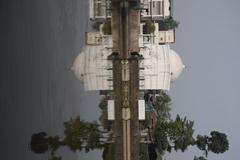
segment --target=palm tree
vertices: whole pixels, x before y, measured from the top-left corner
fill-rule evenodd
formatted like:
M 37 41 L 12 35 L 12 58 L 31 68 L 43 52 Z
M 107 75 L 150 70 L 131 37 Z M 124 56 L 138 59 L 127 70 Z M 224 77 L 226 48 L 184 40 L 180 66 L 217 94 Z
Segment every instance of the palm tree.
M 159 95 L 156 100 L 155 107 L 155 108 L 157 112 L 159 117 L 163 119 L 168 120 L 170 119 L 170 115 L 171 107 L 170 109 L 171 102 L 171 98 L 163 91 L 162 90 L 159 94 Z
M 213 131 L 210 133 L 211 137 L 205 135 L 205 136 L 198 135 L 196 140 L 195 143 L 199 149 L 205 151 L 206 157 L 208 153 L 208 151 L 212 151 L 214 153 L 223 153 L 229 149 L 229 143 L 227 137 L 227 135 L 223 133 L 217 131 Z

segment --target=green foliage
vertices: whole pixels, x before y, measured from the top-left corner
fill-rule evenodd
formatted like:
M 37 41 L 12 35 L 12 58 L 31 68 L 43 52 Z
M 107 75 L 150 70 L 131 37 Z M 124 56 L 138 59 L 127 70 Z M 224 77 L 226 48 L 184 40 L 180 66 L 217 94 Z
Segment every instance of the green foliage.
M 157 98 L 156 105 L 155 103 L 155 108 L 158 114 L 159 118 L 166 120 L 169 120 L 170 118 L 170 112 L 171 108 L 170 107 L 171 103 L 171 99 L 166 93 L 162 91 Z
M 61 143 L 59 136 L 50 137 L 52 136 L 48 137 L 48 143 L 50 147 L 52 149 L 52 153 L 53 155 L 55 151 L 60 147 Z
M 143 26 L 143 33 L 146 34 L 150 34 L 154 32 L 155 30 L 155 26 L 154 21 L 150 20 L 148 20 L 144 23 L 146 24 Z
M 86 122 L 82 120 L 81 121 L 79 116 L 74 119 L 71 118 L 70 121 L 64 123 L 65 128 L 64 133 L 65 134 L 64 143 L 65 144 L 73 151 L 79 150 L 80 152 L 85 146 L 85 151 L 87 152 L 91 149 L 97 148 L 101 148 L 100 142 L 99 140 L 100 136 L 100 132 L 97 127 L 98 127 L 97 123 L 94 123 Z
M 103 24 L 102 30 L 105 35 L 111 35 L 112 33 L 111 24 L 111 20 L 110 19 L 106 19 L 104 23 Z
M 168 126 L 167 122 L 166 122 L 159 120 L 158 121 L 156 127 L 154 131 L 154 137 L 156 141 L 157 145 L 157 149 L 160 154 L 162 154 L 167 150 L 170 145 L 169 141 L 168 140 L 168 135 L 166 131 L 167 131 L 167 124 Z
M 171 152 L 171 151 L 173 147 L 176 151 L 178 150 L 185 151 L 189 145 L 193 145 L 194 143 L 193 132 L 194 134 L 193 125 L 193 121 L 190 121 L 186 119 L 186 117 L 182 118 L 181 119 L 179 115 L 177 115 L 175 120 L 171 120 L 170 114 L 170 110 L 171 98 L 164 92 L 160 92 L 155 105 L 155 108 L 158 114 L 158 121 L 156 127 L 155 125 L 154 133 L 154 137 L 157 143 L 157 148 L 159 153 L 162 154 L 166 151 Z
M 193 128 L 194 122 L 186 119 L 186 117 L 182 118 L 178 115 L 176 116 L 175 120 L 172 120 L 170 114 L 170 108 L 171 98 L 164 92 L 160 92 L 160 96 L 157 99 L 154 107 L 158 114 L 158 120 L 156 125 L 154 129 L 153 128 L 154 134 L 154 138 L 158 152 L 158 156 L 160 159 L 164 155 L 165 151 L 171 152 L 173 148 L 177 151 L 180 150 L 183 152 L 190 146 L 198 146 L 196 147 L 203 151 L 207 157 L 208 151 L 215 153 L 223 153 L 229 149 L 229 145 L 228 140 L 226 134 L 215 131 L 210 132 L 211 137 L 204 135 L 205 136 L 199 135 L 195 139 L 193 136 L 194 130 Z M 207 160 L 203 157 L 196 157 L 195 155 L 194 160 Z M 145 100 L 149 100 L 149 96 L 147 93 L 145 96 Z M 146 116 L 146 122 L 151 117 Z
M 85 150 L 87 151 L 92 150 L 97 148 L 101 148 L 103 146 L 100 143 L 100 131 L 98 129 L 98 124 L 96 123 L 89 123 L 88 130 L 89 134 L 88 132 L 86 143 L 87 145 L 85 146 Z
M 190 121 L 185 118 L 187 117 L 181 118 L 178 114 L 175 120 L 175 121 L 169 121 L 158 120 L 154 133 L 154 136 L 157 142 L 157 147 L 159 152 L 162 153 L 165 151 L 171 152 L 171 148 L 174 147 L 175 150 L 179 150 L 179 149 L 184 152 L 187 148 L 189 145 L 193 145 L 194 143 L 193 132 L 194 134 L 193 125 L 193 121 Z M 175 145 L 173 146 L 169 145 L 171 144 Z
M 196 139 L 195 143 L 200 150 L 205 151 L 206 151 L 207 147 L 207 142 L 208 144 L 207 140 L 208 142 L 208 137 L 206 136 L 198 135 Z
M 194 156 L 194 160 L 208 160 L 204 157 L 200 156 L 201 157 Z
M 33 151 L 35 153 L 44 153 L 44 152 L 48 151 L 49 147 L 48 142 L 48 138 L 46 133 L 45 132 L 42 132 L 34 134 L 31 136 L 31 151 Z
M 58 136 L 53 136 L 55 137 L 50 136 L 46 136 L 48 135 L 44 132 L 39 132 L 41 133 L 34 134 L 32 135 L 31 140 L 31 150 L 35 153 L 43 153 L 49 150 L 51 150 L 51 154 L 54 154 L 55 150 L 57 150 L 61 144 L 61 141 L 60 141 Z
M 170 139 L 174 144 L 174 149 L 176 150 L 180 149 L 183 153 L 186 150 L 189 145 L 193 145 L 194 143 L 193 132 L 194 134 L 193 126 L 194 122 L 192 121 L 187 120 L 186 117 L 182 118 L 181 119 L 179 115 L 177 115 L 175 121 L 169 121 L 167 129 L 168 135 Z
M 208 151 L 210 151 L 214 153 L 223 153 L 229 149 L 229 143 L 227 137 L 227 135 L 223 133 L 221 133 L 217 131 L 213 131 L 210 133 L 211 137 L 198 135 L 196 139 L 195 143 L 199 149 L 205 151 L 207 156 Z
M 64 123 L 65 130 L 64 131 L 65 136 L 63 140 L 61 141 L 59 136 L 47 136 L 46 132 L 42 132 L 35 134 L 33 134 L 31 138 L 31 150 L 35 153 L 43 153 L 47 151 L 51 150 L 51 158 L 48 160 L 61 160 L 61 157 L 59 157 L 55 156 L 55 151 L 61 146 L 68 146 L 72 151 L 76 151 L 76 150 L 80 151 L 84 148 L 87 153 L 90 149 L 91 150 L 98 148 L 101 148 L 102 146 L 100 142 L 100 131 L 98 128 L 98 124 L 95 122 L 86 122 L 82 120 L 81 120 L 79 116 L 75 117 L 77 118 L 72 118 L 68 121 Z
M 159 30 L 169 30 L 178 28 L 179 24 L 179 22 L 174 20 L 175 19 L 169 18 L 171 19 L 166 19 L 158 21 L 159 26 Z
M 151 118 L 151 113 L 147 112 L 145 112 L 145 120 L 144 121 L 140 121 L 139 125 L 140 123 L 140 128 L 143 129 L 144 129 L 150 126 L 151 124 L 151 120 L 150 116 Z
M 207 140 L 209 140 L 208 143 L 208 150 L 218 154 L 219 153 L 223 153 L 229 149 L 229 143 L 227 137 L 227 135 L 223 133 L 221 133 L 217 131 L 213 131 L 210 133 L 211 137 Z
M 153 126 L 153 137 L 154 143 L 150 144 L 154 147 L 149 150 L 154 152 L 153 157 L 156 158 L 155 145 L 157 150 L 158 160 L 162 160 L 162 157 L 166 151 L 171 152 L 173 147 L 176 151 L 180 150 L 184 152 L 188 146 L 192 145 L 196 145 L 199 149 L 205 152 L 207 157 L 208 150 L 214 153 L 223 153 L 229 149 L 229 143 L 226 134 L 217 131 L 213 131 L 209 134 L 212 136 L 206 136 L 198 135 L 194 140 L 193 135 L 194 132 L 193 127 L 194 122 L 186 119 L 186 117 L 182 118 L 178 115 L 176 117 L 173 121 L 170 116 L 170 108 L 171 98 L 164 92 L 160 92 L 159 96 L 156 101 L 153 105 L 158 114 L 158 118 L 156 126 Z M 31 136 L 31 150 L 35 153 L 43 153 L 51 150 L 51 156 L 49 160 L 61 160 L 61 157 L 55 156 L 55 151 L 61 146 L 67 146 L 73 151 L 81 151 L 83 148 L 87 152 L 94 149 L 104 147 L 103 156 L 102 154 L 103 160 L 115 160 L 115 151 L 114 144 L 109 144 L 101 145 L 100 141 L 100 137 L 101 133 L 96 122 L 86 122 L 80 119 L 79 115 L 78 117 L 72 118 L 68 121 L 64 123 L 64 131 L 65 137 L 61 141 L 59 136 L 49 136 L 44 132 L 36 133 Z M 102 114 L 100 118 L 101 123 L 105 129 L 110 130 L 111 126 L 107 118 L 107 97 L 104 97 L 98 107 L 102 110 Z M 140 160 L 149 160 L 148 151 L 148 146 L 144 144 L 140 144 Z M 146 113 L 147 118 L 146 122 L 141 126 L 149 127 L 151 120 L 151 112 Z M 195 155 L 194 160 L 207 160 L 203 157 L 196 157 Z
M 80 120 L 80 119 L 79 115 L 76 119 L 72 119 L 71 117 L 70 121 L 66 122 L 64 122 L 65 129 L 64 132 L 65 135 L 64 142 L 67 146 L 69 146 L 72 151 L 80 150 L 81 151 L 83 147 L 84 143 L 85 138 L 86 140 L 86 136 L 88 133 L 87 128 L 87 124 Z

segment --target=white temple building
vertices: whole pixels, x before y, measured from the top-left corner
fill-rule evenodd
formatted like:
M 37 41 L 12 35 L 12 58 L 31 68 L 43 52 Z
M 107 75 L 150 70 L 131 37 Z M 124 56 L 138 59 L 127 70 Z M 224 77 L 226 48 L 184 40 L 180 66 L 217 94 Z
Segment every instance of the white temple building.
M 139 39 L 138 39 L 140 51 L 139 53 L 142 58 L 139 61 L 139 90 L 142 91 L 151 90 L 155 92 L 157 90 L 162 90 L 166 91 L 170 90 L 171 82 L 175 81 L 181 74 L 185 67 L 178 53 L 170 48 L 170 44 L 175 42 L 175 34 L 174 30 L 163 30 L 159 31 L 159 23 L 155 23 L 160 19 L 170 18 L 172 13 L 172 0 L 140 0 L 141 4 L 141 17 L 142 19 L 139 30 Z M 71 69 L 75 75 L 84 85 L 85 90 L 90 91 L 108 91 L 106 92 L 113 90 L 113 61 L 109 57 L 112 53 L 112 35 L 105 35 L 102 30 L 103 24 L 99 25 L 99 31 L 93 32 L 87 32 L 85 38 L 86 45 L 77 57 L 72 65 Z M 101 21 L 111 17 L 110 6 L 110 0 L 89 0 L 90 8 L 90 19 Z M 114 99 L 108 99 L 107 109 L 108 113 L 108 120 L 115 120 L 115 104 Z M 138 101 L 138 115 L 139 120 L 145 120 L 145 100 L 141 97 Z M 144 26 L 146 27 L 147 20 L 154 20 L 155 31 L 149 34 L 145 31 Z
M 139 68 L 139 90 L 170 90 L 170 82 L 176 80 L 180 75 L 184 67 L 184 66 L 180 57 L 177 53 L 170 48 L 168 44 L 166 45 L 149 44 L 144 47 L 140 49 L 140 54 L 144 58 L 140 61 Z M 85 90 L 113 90 L 113 82 L 112 61 L 108 60 L 108 56 L 112 54 L 112 49 L 104 46 L 105 45 L 87 45 L 75 60 L 71 69 L 74 73 L 77 78 L 84 83 Z
M 171 82 L 177 79 L 180 75 L 184 67 L 182 60 L 178 54 L 170 48 L 170 43 L 174 43 L 175 39 L 174 30 L 159 31 L 159 23 L 155 23 L 155 29 L 154 33 L 148 34 L 143 34 L 143 27 L 146 22 L 142 22 L 140 26 L 139 41 L 140 52 L 139 53 L 144 58 L 140 60 L 139 67 L 139 90 L 169 90 Z M 75 75 L 84 85 L 85 90 L 91 91 L 92 90 L 113 90 L 113 79 L 112 60 L 108 60 L 108 56 L 112 54 L 112 35 L 105 35 L 102 31 L 102 25 L 100 25 L 100 32 L 87 32 L 85 37 L 86 41 L 86 45 L 85 47 L 75 60 L 71 69 Z M 171 16 L 171 10 L 172 0 L 141 0 L 141 4 L 143 7 L 141 17 L 150 17 L 151 19 L 154 17 L 163 17 L 163 18 Z M 90 18 L 94 19 L 101 18 L 107 18 L 112 16 L 108 11 L 110 4 L 110 0 L 89 0 L 90 6 Z

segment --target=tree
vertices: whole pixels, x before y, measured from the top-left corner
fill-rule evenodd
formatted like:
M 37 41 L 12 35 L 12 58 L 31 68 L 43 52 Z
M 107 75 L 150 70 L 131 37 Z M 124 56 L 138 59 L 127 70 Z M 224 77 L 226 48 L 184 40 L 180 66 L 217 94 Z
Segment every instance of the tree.
M 177 115 L 175 121 L 171 121 L 166 125 L 168 125 L 167 129 L 168 135 L 170 139 L 174 145 L 174 149 L 176 150 L 180 149 L 183 153 L 186 150 L 189 145 L 193 145 L 194 143 L 193 132 L 194 134 L 193 126 L 194 122 L 192 121 L 187 120 L 186 117 L 182 118 L 181 119 L 179 115 Z
M 148 145 L 142 144 L 140 146 L 140 160 L 162 160 L 162 157 L 166 151 L 171 152 L 172 149 L 184 151 L 191 145 L 195 145 L 207 155 L 209 151 L 216 153 L 223 153 L 229 149 L 229 143 L 226 134 L 215 131 L 211 131 L 210 136 L 202 135 L 198 135 L 194 140 L 193 135 L 194 131 L 193 126 L 194 122 L 186 119 L 187 117 L 181 118 L 178 114 L 175 119 L 171 119 L 170 112 L 169 114 L 171 99 L 165 92 L 160 92 L 157 100 L 151 99 L 151 105 L 157 112 L 157 124 L 150 128 L 147 122 L 141 129 L 145 127 L 149 128 L 150 139 L 152 143 Z M 84 149 L 87 151 L 103 147 L 104 149 L 102 156 L 104 160 L 115 160 L 115 151 L 114 144 L 106 144 L 102 145 L 100 142 L 101 131 L 98 129 L 99 125 L 95 122 L 88 122 L 81 120 L 79 116 L 75 118 L 72 118 L 68 121 L 64 122 L 64 136 L 62 139 L 58 136 L 49 136 L 44 132 L 36 133 L 31 136 L 31 150 L 35 153 L 43 153 L 51 150 L 51 156 L 49 160 L 61 160 L 61 157 L 55 156 L 55 151 L 61 146 L 68 146 L 73 151 L 80 151 Z M 104 97 L 98 107 L 102 110 L 102 114 L 100 120 L 105 129 L 111 130 L 111 125 L 108 125 L 107 120 L 107 97 Z M 196 157 L 195 155 L 194 160 L 207 160 L 203 157 Z M 151 119 L 152 112 L 148 112 L 147 120 Z M 149 101 L 151 95 L 145 95 L 145 100 Z
M 194 156 L 194 160 L 208 160 L 204 157 L 200 156 L 201 157 Z
M 159 95 L 156 100 L 155 108 L 158 114 L 159 118 L 166 120 L 169 120 L 170 118 L 170 113 L 171 107 L 170 109 L 171 102 L 171 98 L 164 92 L 162 90 L 159 94 Z
M 64 131 L 65 137 L 61 141 L 59 136 L 49 136 L 44 132 L 37 133 L 32 135 L 31 138 L 31 150 L 35 153 L 43 153 L 49 151 L 51 151 L 51 156 L 49 160 L 61 160 L 61 157 L 59 157 L 55 156 L 55 151 L 61 146 L 68 146 L 72 151 L 76 151 L 76 150 L 80 151 L 84 148 L 87 153 L 90 149 L 91 150 L 98 148 L 101 148 L 102 146 L 100 142 L 100 136 L 101 132 L 98 128 L 99 125 L 95 122 L 86 122 L 82 120 L 81 120 L 79 116 L 75 117 L 77 118 L 72 118 L 68 121 L 64 123 L 65 130 Z
M 207 136 L 197 135 L 195 143 L 199 149 L 203 151 L 207 151 L 207 149 L 208 137 Z
M 215 153 L 223 153 L 229 149 L 229 145 L 228 140 L 226 134 L 215 131 L 213 131 L 209 134 L 212 136 L 201 135 L 197 135 L 196 140 L 193 136 L 194 130 L 193 128 L 194 122 L 186 119 L 186 117 L 182 118 L 178 115 L 176 116 L 175 120 L 172 120 L 169 112 L 170 110 L 170 106 L 171 98 L 164 92 L 160 92 L 155 104 L 153 105 L 158 114 L 158 118 L 156 126 L 154 126 L 153 131 L 153 137 L 157 151 L 158 156 L 160 160 L 166 151 L 171 152 L 172 148 L 176 151 L 180 150 L 183 152 L 190 146 L 197 146 L 200 150 L 204 151 L 207 157 L 208 151 Z M 144 95 L 145 101 L 149 102 L 150 94 Z M 203 157 L 196 157 L 195 155 L 194 160 L 207 160 Z M 148 116 L 146 120 L 148 122 Z
M 70 121 L 64 123 L 65 129 L 64 131 L 65 137 L 63 141 L 65 145 L 69 146 L 69 148 L 73 151 L 79 150 L 80 152 L 85 146 L 85 151 L 88 152 L 89 150 L 90 149 L 101 148 L 100 140 L 100 132 L 98 129 L 98 124 L 95 122 L 93 123 L 82 121 L 78 115 L 75 119 L 72 119 L 71 117 Z
M 171 18 L 167 19 L 166 19 L 158 21 L 159 26 L 159 30 L 167 30 L 174 29 L 178 28 L 179 24 L 179 22 Z
M 51 150 L 51 154 L 55 154 L 53 153 L 59 148 L 62 143 L 60 140 L 60 137 L 58 136 L 53 136 L 55 137 L 49 136 L 48 139 L 48 144 L 52 151 Z
M 155 30 L 155 26 L 154 21 L 150 20 L 148 20 L 144 23 L 146 24 L 143 26 L 143 33 L 146 34 L 150 34 L 154 32 Z
M 33 134 L 31 138 L 31 150 L 35 153 L 43 153 L 48 151 L 51 150 L 51 154 L 54 154 L 55 150 L 57 150 L 61 144 L 61 141 L 60 141 L 58 136 L 53 136 L 55 137 L 49 136 L 44 132 L 40 132 L 40 133 Z
M 199 149 L 205 151 L 207 157 L 208 151 L 210 151 L 217 154 L 219 153 L 223 153 L 229 149 L 229 143 L 227 137 L 227 135 L 223 133 L 217 131 L 213 131 L 210 133 L 211 137 L 205 135 L 205 136 L 198 135 L 195 143 Z
M 217 131 L 213 131 L 210 133 L 211 137 L 209 139 L 208 150 L 213 152 L 214 153 L 223 153 L 229 149 L 229 143 L 227 137 L 227 135 L 223 133 L 221 133 Z
M 49 147 L 48 142 L 48 138 L 46 133 L 45 132 L 41 132 L 39 133 L 33 134 L 31 137 L 31 151 L 35 153 L 43 153 L 47 151 L 48 151 Z
M 103 24 L 102 30 L 105 35 L 111 35 L 112 33 L 111 24 L 111 20 L 110 19 L 106 19 Z
M 190 121 L 185 118 L 187 117 L 181 118 L 178 114 L 176 118 L 174 121 L 169 121 L 158 120 L 154 133 L 154 137 L 155 137 L 157 143 L 157 147 L 160 153 L 164 153 L 164 151 L 172 152 L 171 151 L 172 146 L 176 151 L 180 149 L 183 153 L 186 150 L 189 145 L 193 145 L 194 143 L 193 132 L 194 134 L 193 125 L 193 121 Z
M 89 135 L 88 133 L 86 142 L 85 151 L 94 150 L 92 149 L 102 148 L 102 146 L 100 142 L 100 134 L 101 134 L 98 128 L 98 124 L 96 122 L 94 123 L 89 123 L 88 129 Z
M 85 138 L 86 140 L 86 136 L 88 133 L 87 128 L 87 124 L 80 120 L 80 119 L 79 115 L 77 118 L 73 119 L 71 117 L 70 121 L 66 122 L 64 122 L 64 128 L 65 126 L 64 135 L 65 133 L 64 144 L 65 144 L 73 151 L 79 150 L 80 151 L 82 150 L 84 143 Z
M 158 121 L 156 127 L 154 130 L 154 137 L 156 142 L 156 146 L 158 151 L 160 154 L 164 154 L 164 153 L 168 148 L 170 145 L 170 144 L 168 140 L 168 135 L 166 131 L 167 129 L 167 122 L 166 122 L 159 120 Z

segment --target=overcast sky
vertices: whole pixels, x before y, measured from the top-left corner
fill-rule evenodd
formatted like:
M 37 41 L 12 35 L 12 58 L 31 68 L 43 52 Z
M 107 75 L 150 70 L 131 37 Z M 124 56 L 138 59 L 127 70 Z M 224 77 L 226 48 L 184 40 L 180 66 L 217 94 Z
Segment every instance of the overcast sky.
M 240 143 L 240 136 L 239 118 L 240 106 L 239 95 L 240 87 L 239 83 L 240 79 L 240 75 L 239 71 L 240 65 L 239 61 L 240 57 L 239 49 L 240 43 L 239 39 L 240 35 L 239 29 L 240 25 L 239 14 L 240 1 L 238 0 L 189 0 L 174 0 L 174 18 L 179 21 L 180 25 L 176 32 L 176 43 L 172 46 L 181 56 L 186 66 L 190 66 L 190 68 L 185 70 L 181 76 L 176 82 L 172 84 L 170 92 L 173 101 L 172 114 L 179 114 L 187 117 L 195 122 L 195 134 L 207 134 L 213 130 L 224 132 L 228 135 L 230 146 L 229 151 L 221 155 L 209 154 L 209 160 L 236 160 L 240 158 L 238 154 Z M 177 153 L 167 159 L 173 159 L 184 160 L 191 159 L 197 152 L 200 156 L 203 153 L 190 149 L 187 153 Z

